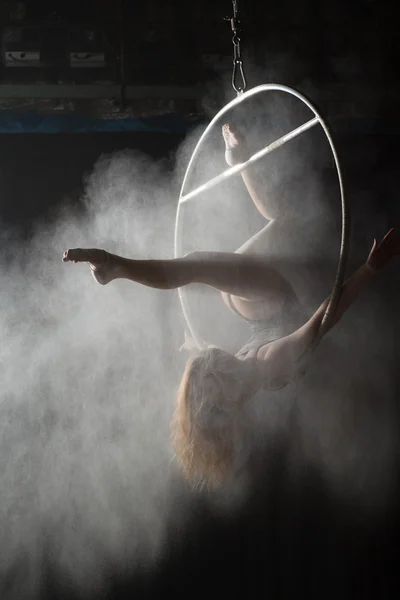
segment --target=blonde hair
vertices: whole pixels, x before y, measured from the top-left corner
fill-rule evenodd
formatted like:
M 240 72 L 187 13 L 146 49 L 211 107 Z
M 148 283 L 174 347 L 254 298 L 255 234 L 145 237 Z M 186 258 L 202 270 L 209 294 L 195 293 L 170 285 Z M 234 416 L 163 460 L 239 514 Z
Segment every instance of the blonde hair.
M 193 480 L 197 479 L 215 485 L 225 477 L 231 468 L 234 459 L 235 441 L 240 429 L 238 421 L 241 403 L 238 392 L 239 375 L 239 367 L 237 359 L 225 352 L 216 348 L 210 348 L 191 358 L 187 364 L 180 385 L 175 412 L 171 425 L 172 440 L 175 452 L 187 478 Z

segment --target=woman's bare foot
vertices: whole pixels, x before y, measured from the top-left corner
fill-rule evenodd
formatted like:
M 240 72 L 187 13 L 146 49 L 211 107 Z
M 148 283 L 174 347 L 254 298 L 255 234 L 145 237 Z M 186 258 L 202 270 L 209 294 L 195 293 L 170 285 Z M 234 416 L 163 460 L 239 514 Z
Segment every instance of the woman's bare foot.
M 249 155 L 246 143 L 243 136 L 228 123 L 225 123 L 222 128 L 222 133 L 225 144 L 225 158 L 228 165 L 231 166 L 244 162 L 248 159 Z
M 104 250 L 94 249 L 85 249 L 78 248 L 66 250 L 63 256 L 63 262 L 72 262 L 76 263 L 85 262 L 89 264 L 93 277 L 99 284 L 104 285 L 118 277 L 117 268 L 113 256 Z

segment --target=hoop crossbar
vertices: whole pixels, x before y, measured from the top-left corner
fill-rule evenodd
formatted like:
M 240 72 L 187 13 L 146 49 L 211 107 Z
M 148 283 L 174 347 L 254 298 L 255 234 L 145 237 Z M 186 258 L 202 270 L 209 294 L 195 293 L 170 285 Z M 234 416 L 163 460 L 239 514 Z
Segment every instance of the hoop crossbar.
M 202 193 L 211 189 L 223 181 L 228 179 L 233 176 L 242 172 L 268 154 L 279 148 L 288 142 L 301 134 L 319 123 L 319 117 L 314 117 L 314 118 L 276 140 L 253 155 L 245 162 L 241 163 L 229 168 L 222 173 L 209 180 L 191 192 L 182 197 L 180 197 L 179 202 L 186 202 L 196 197 Z

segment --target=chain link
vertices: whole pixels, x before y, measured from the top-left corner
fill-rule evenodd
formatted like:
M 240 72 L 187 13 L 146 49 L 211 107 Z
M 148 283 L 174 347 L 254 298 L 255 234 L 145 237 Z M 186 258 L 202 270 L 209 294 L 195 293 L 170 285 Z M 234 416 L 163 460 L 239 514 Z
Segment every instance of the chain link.
M 230 22 L 233 35 L 232 39 L 233 47 L 233 63 L 232 86 L 238 96 L 245 91 L 247 84 L 244 72 L 243 61 L 241 55 L 241 49 L 240 44 L 241 40 L 239 35 L 240 31 L 240 22 L 238 18 L 238 0 L 232 0 L 233 10 L 233 18 L 227 18 Z

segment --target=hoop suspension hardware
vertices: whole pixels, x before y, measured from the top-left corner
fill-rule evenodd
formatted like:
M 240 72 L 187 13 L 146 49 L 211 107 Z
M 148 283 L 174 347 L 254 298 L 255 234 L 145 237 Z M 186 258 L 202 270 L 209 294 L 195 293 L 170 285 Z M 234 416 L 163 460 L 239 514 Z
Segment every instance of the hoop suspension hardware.
M 232 86 L 237 95 L 241 95 L 246 90 L 247 84 L 245 76 L 240 44 L 241 40 L 239 33 L 241 33 L 240 22 L 238 15 L 239 12 L 238 7 L 238 0 L 232 0 L 233 10 L 233 17 L 226 17 L 225 20 L 230 22 L 231 28 L 233 35 L 232 39 L 233 47 L 233 63 L 232 82 Z

